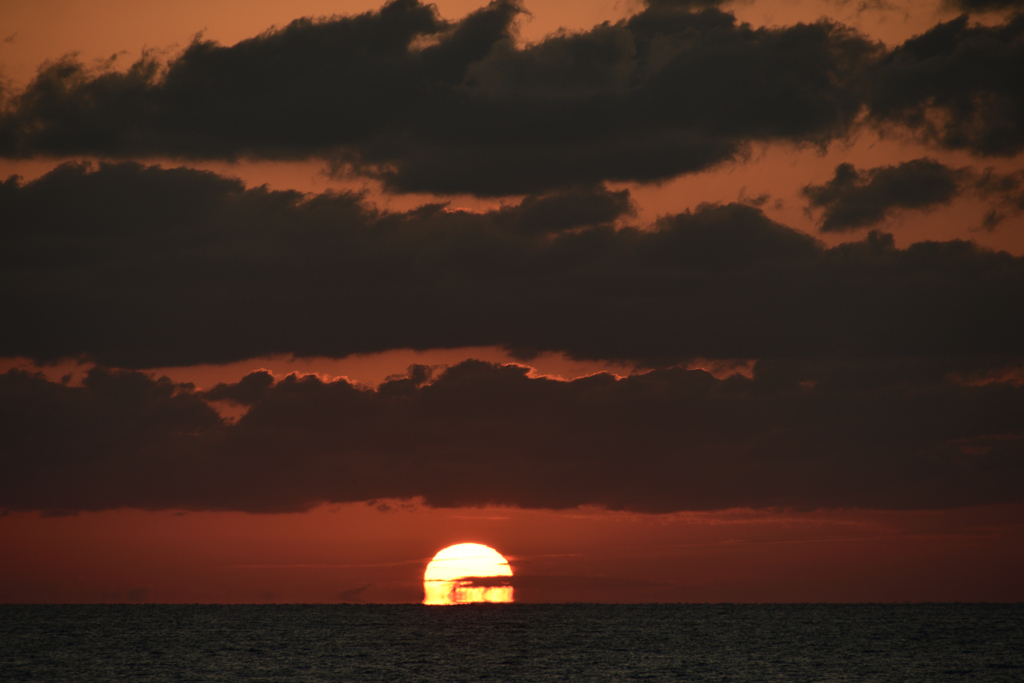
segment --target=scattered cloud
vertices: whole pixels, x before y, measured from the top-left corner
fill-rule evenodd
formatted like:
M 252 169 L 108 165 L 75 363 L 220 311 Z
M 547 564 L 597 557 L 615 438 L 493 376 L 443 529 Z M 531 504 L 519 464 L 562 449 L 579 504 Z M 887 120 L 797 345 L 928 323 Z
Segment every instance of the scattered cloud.
M 948 203 L 958 195 L 960 183 L 966 172 L 961 169 L 952 169 L 932 159 L 922 158 L 892 166 L 884 166 L 858 172 L 851 163 L 843 163 L 836 167 L 834 178 L 822 185 L 807 185 L 802 192 L 808 198 L 810 207 L 824 209 L 820 227 L 824 232 L 852 230 L 877 224 L 897 209 L 927 209 Z
M 809 184 L 802 190 L 809 203 L 809 209 L 822 209 L 820 228 L 823 232 L 844 232 L 876 225 L 900 210 L 927 210 L 948 204 L 960 195 L 971 193 L 995 202 L 996 208 L 991 209 L 985 218 L 984 229 L 992 230 L 1006 216 L 1006 212 L 1018 213 L 1024 209 L 1024 172 L 1000 174 L 988 169 L 981 174 L 970 167 L 952 168 L 930 158 L 920 158 L 894 165 L 888 165 L 859 171 L 849 162 L 836 167 L 834 177 L 822 185 Z

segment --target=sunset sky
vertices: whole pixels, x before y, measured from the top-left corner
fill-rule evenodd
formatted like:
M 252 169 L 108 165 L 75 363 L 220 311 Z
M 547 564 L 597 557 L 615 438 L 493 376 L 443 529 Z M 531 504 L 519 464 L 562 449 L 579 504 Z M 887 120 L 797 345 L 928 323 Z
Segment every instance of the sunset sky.
M 485 543 L 509 559 L 516 602 L 1024 601 L 1024 551 L 1024 13 L 1018 0 L 629 0 L 378 2 L 371 0 L 32 0 L 0 4 L 0 602 L 420 602 L 429 559 L 452 543 Z

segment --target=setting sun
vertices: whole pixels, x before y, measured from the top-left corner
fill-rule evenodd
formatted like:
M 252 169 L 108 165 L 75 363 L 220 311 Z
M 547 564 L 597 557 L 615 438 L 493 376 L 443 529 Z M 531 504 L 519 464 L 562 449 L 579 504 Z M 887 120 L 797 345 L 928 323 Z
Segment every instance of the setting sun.
M 424 575 L 424 595 L 423 604 L 432 605 L 460 604 L 486 602 L 497 603 L 513 603 L 513 588 L 509 581 L 512 571 L 506 559 L 494 549 L 481 544 L 464 543 L 447 547 L 436 554 L 428 565 Z

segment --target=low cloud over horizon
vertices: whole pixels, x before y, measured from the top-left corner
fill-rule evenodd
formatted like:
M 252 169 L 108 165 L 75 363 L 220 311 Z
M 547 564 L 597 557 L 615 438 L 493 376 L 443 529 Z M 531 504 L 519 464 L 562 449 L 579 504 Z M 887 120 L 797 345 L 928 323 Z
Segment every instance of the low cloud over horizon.
M 303 511 L 321 503 L 421 497 L 431 507 L 511 505 L 527 508 L 564 508 L 588 505 L 650 513 L 744 507 L 926 509 L 1023 501 L 1024 437 L 1019 430 L 1024 398 L 1020 369 L 999 381 L 951 375 L 948 361 L 867 362 L 833 358 L 808 361 L 761 361 L 751 377 L 716 378 L 700 370 L 665 369 L 618 379 L 605 373 L 569 381 L 529 377 L 525 367 L 467 360 L 434 376 L 421 365 L 373 390 L 294 374 L 277 381 L 263 370 L 204 392 L 140 373 L 93 368 L 77 388 L 14 370 L 0 377 L 0 422 L 7 446 L 0 462 L 7 475 L 0 485 L 0 509 L 59 513 L 117 508 L 241 510 L 251 512 Z M 248 409 L 236 423 L 225 422 L 207 401 L 226 401 Z

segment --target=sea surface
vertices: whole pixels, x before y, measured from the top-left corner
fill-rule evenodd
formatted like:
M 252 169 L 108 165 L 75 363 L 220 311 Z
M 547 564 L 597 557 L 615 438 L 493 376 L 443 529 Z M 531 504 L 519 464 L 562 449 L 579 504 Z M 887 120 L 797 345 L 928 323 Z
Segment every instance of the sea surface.
M 1024 605 L 963 604 L 887 605 L 512 605 L 429 607 L 414 605 L 284 605 L 232 606 L 188 605 L 0 605 L 0 681 L 655 681 L 1024 681 Z

